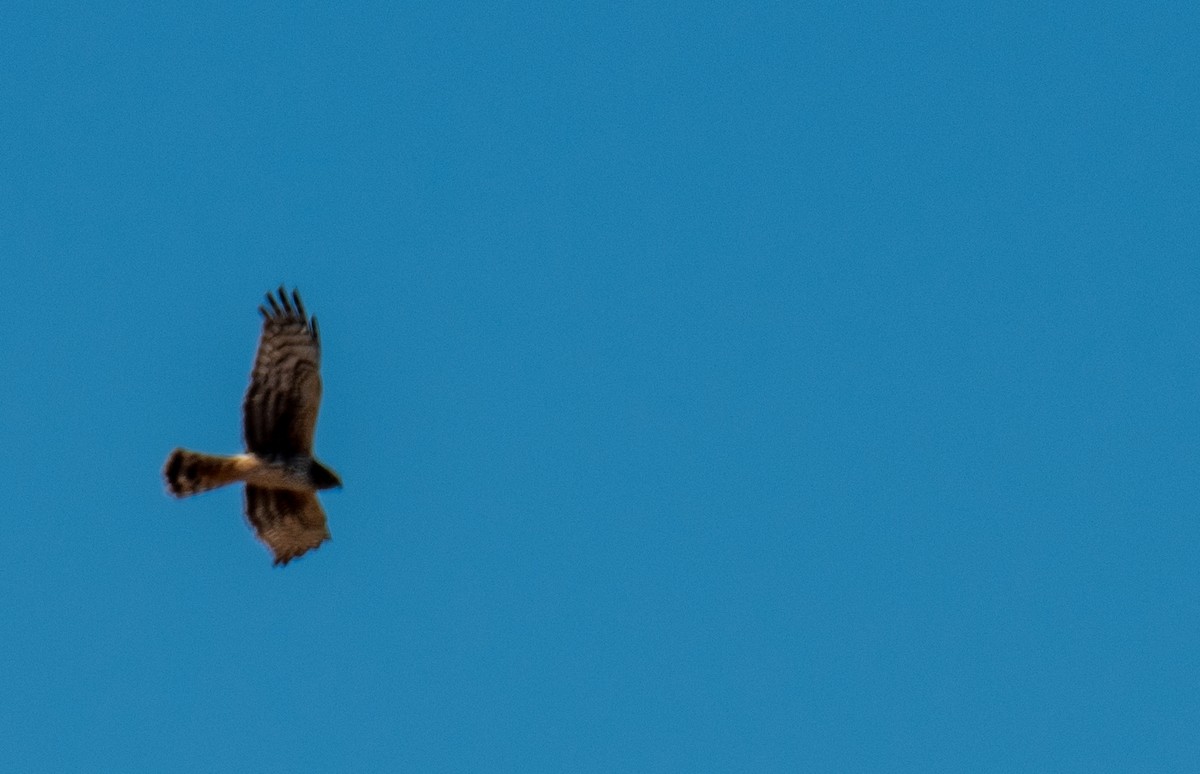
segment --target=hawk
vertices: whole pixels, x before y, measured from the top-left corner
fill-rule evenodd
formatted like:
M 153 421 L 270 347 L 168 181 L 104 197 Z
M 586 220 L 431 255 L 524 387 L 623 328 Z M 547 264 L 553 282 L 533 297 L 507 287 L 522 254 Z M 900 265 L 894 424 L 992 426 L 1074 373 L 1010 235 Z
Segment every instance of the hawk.
M 246 453 L 228 456 L 206 454 L 179 448 L 169 454 L 163 470 L 168 492 L 179 499 L 237 482 L 245 482 L 245 514 L 258 537 L 273 553 L 275 565 L 285 565 L 330 538 L 324 512 L 316 494 L 318 490 L 341 487 L 340 477 L 314 457 L 312 447 L 321 393 L 319 369 L 321 349 L 316 317 L 309 319 L 296 289 L 289 298 L 281 285 L 276 295 L 266 294 L 266 305 L 258 307 L 264 321 L 248 389 L 243 402 L 243 433 Z

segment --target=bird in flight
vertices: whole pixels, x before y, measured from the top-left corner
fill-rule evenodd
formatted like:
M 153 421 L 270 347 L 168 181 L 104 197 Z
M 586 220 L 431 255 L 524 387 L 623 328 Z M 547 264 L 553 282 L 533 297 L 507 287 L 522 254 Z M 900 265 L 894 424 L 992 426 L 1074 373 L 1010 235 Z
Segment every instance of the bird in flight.
M 264 321 L 248 389 L 243 402 L 243 433 L 246 453 L 233 455 L 213 455 L 177 448 L 168 455 L 163 471 L 169 493 L 181 498 L 238 482 L 245 482 L 245 513 L 258 538 L 272 551 L 275 565 L 285 565 L 330 538 L 325 513 L 316 495 L 317 490 L 341 487 L 340 477 L 313 456 L 313 441 L 322 388 L 319 370 L 321 349 L 316 317 L 309 319 L 297 291 L 288 296 L 281 285 L 276 294 L 266 294 L 266 305 L 258 307 Z

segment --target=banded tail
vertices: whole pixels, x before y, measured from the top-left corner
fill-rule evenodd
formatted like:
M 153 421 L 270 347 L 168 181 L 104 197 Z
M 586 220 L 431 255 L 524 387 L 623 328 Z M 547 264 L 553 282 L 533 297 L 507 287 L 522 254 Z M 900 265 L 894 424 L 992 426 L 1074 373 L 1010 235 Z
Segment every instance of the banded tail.
M 181 498 L 218 488 L 245 479 L 246 475 L 257 466 L 255 461 L 247 455 L 227 456 L 206 454 L 179 448 L 173 451 L 168 457 L 163 470 L 168 490 L 173 495 Z

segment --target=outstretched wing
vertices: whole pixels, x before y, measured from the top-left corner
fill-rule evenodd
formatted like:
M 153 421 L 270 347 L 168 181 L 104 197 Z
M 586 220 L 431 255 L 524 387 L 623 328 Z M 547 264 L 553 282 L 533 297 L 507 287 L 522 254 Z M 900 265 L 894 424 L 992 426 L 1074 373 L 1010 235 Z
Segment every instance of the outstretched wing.
M 311 455 L 314 434 L 321 395 L 320 365 L 320 344 L 316 318 L 308 319 L 298 292 L 293 291 L 290 301 L 281 285 L 277 296 L 266 294 L 267 306 L 260 306 L 259 310 L 265 318 L 249 386 L 243 403 L 244 437 L 247 450 L 261 456 L 282 456 Z
M 247 485 L 245 489 L 245 510 L 248 520 L 260 539 L 273 552 L 275 565 L 285 565 L 290 561 L 317 547 L 330 537 L 325 514 L 315 494 L 279 489 L 270 489 Z

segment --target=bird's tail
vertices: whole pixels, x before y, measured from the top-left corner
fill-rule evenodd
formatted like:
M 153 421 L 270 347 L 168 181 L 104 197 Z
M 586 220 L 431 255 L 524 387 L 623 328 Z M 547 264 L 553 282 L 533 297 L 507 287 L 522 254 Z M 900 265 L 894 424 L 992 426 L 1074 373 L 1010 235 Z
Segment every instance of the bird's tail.
M 247 455 L 239 455 L 227 456 L 206 454 L 183 449 L 175 449 L 168 457 L 163 469 L 168 491 L 176 497 L 184 497 L 200 493 L 242 480 L 253 467 L 253 459 Z

